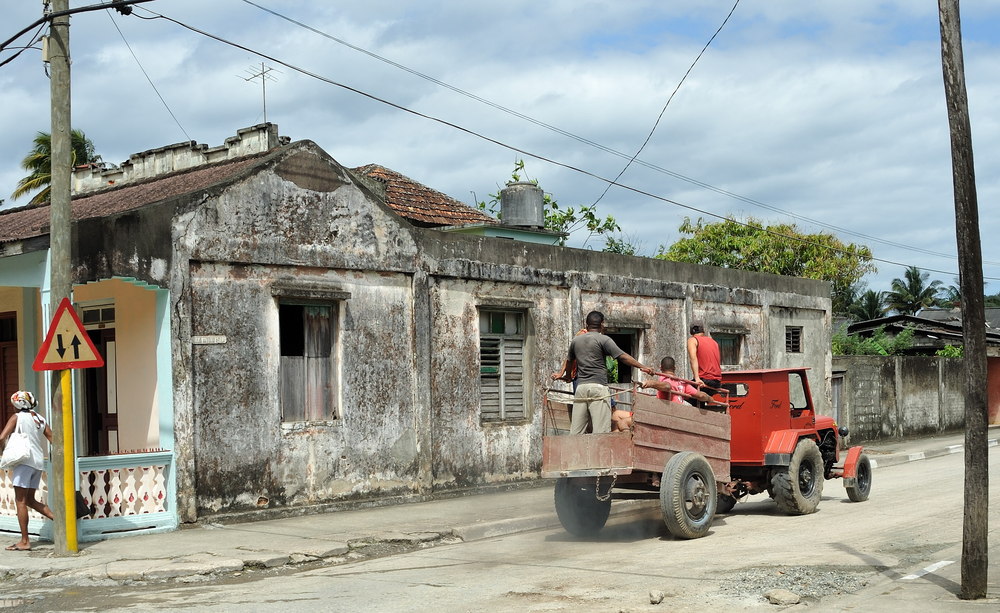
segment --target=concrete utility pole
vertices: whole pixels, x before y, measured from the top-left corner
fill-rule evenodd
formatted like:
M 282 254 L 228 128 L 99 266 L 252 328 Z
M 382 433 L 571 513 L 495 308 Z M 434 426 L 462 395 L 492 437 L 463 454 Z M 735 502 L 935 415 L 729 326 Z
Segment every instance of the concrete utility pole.
M 971 134 L 965 79 L 958 0 L 939 0 L 939 8 L 944 82 L 951 138 L 957 245 L 958 249 L 965 367 L 965 467 L 963 540 L 960 599 L 981 599 L 987 595 L 988 553 L 988 492 L 989 488 L 987 431 L 988 420 L 984 293 L 981 244 Z
M 69 298 L 71 291 L 70 266 L 70 209 L 72 156 L 71 133 L 69 14 L 52 18 L 47 48 L 50 69 L 51 123 L 50 241 L 50 313 L 54 314 L 63 298 Z M 51 425 L 53 434 L 52 457 L 52 474 L 48 484 L 52 497 L 55 552 L 61 555 L 77 551 L 76 533 L 68 534 L 67 517 L 75 510 L 75 487 L 66 487 L 67 480 L 75 480 L 75 458 L 65 452 L 67 441 L 72 446 L 72 398 L 64 398 L 64 379 L 68 380 L 68 371 L 54 371 L 51 378 L 52 388 Z M 52 0 L 52 12 L 68 11 L 68 0 Z M 72 524 L 75 530 L 75 515 Z M 67 465 L 71 466 L 67 475 Z

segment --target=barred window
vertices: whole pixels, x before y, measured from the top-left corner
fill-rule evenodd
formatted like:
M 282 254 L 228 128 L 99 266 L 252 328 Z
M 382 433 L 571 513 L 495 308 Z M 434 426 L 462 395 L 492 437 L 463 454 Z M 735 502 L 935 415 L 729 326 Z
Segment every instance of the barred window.
M 524 400 L 524 350 L 525 344 L 524 313 L 520 311 L 481 310 L 479 316 L 480 348 L 480 360 L 481 422 L 519 421 L 525 419 Z

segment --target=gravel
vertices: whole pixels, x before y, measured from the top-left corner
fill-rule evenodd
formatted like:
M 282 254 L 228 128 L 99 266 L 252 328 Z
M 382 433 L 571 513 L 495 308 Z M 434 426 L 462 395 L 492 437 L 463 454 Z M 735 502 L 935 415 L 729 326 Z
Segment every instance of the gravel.
M 766 592 L 775 589 L 786 589 L 804 598 L 815 599 L 834 594 L 854 593 L 863 588 L 877 575 L 873 568 L 861 566 L 857 567 L 801 567 L 779 566 L 777 567 L 753 567 L 726 574 L 725 578 L 720 582 L 719 593 L 726 596 L 744 598 L 758 597 L 763 600 Z

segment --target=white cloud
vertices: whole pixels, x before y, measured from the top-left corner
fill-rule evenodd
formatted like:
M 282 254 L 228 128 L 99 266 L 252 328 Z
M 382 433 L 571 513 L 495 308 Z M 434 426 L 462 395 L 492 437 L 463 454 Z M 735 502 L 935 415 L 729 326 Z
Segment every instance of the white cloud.
M 955 253 L 950 157 L 935 7 L 905 0 L 875 3 L 858 0 L 805 3 L 784 0 L 761 3 L 743 2 L 678 92 L 640 159 L 806 218 L 861 234 L 932 251 Z M 391 1 L 321 3 L 260 0 L 260 4 L 459 88 L 612 149 L 632 154 L 645 138 L 669 94 L 733 4 L 729 0 L 694 3 L 634 2 L 439 2 L 431 4 Z M 507 176 L 520 154 L 275 65 L 277 82 L 268 84 L 268 118 L 294 139 L 312 139 L 347 166 L 381 163 L 466 202 L 485 199 Z M 469 99 L 240 2 L 175 1 L 144 6 L 350 86 L 600 176 L 615 177 L 625 163 L 623 159 Z M 262 59 L 165 22 L 113 17 L 190 138 L 213 145 L 262 118 L 260 88 L 238 77 Z M 107 15 L 91 13 L 73 17 L 74 126 L 85 130 L 107 161 L 121 162 L 131 153 L 186 139 L 146 81 Z M 1000 3 L 993 1 L 963 6 L 967 74 L 975 144 L 983 236 L 994 236 L 1000 220 L 987 213 L 1000 193 L 995 148 L 1000 126 L 995 114 Z M 36 130 L 48 130 L 48 85 L 35 50 L 0 69 L 0 130 L 0 197 L 6 197 L 22 174 L 18 166 Z M 626 234 L 650 252 L 674 240 L 681 218 L 699 213 L 614 187 L 601 202 L 600 212 L 617 216 Z M 621 180 L 629 185 L 718 215 L 750 215 L 772 221 L 789 220 L 774 212 L 636 165 Z M 591 203 L 605 188 L 600 181 L 530 158 L 527 171 L 563 204 Z M 843 240 L 870 244 L 879 258 L 946 271 L 956 270 L 956 262 L 844 233 Z M 38 3 L 21 2 L 5 8 L 6 37 L 38 17 Z M 880 289 L 903 270 L 884 263 L 869 284 Z M 987 239 L 983 258 L 1000 262 L 1000 249 Z M 1000 277 L 1000 265 L 987 265 L 986 276 Z M 825 228 L 797 221 L 808 232 Z M 949 284 L 952 275 L 933 273 Z

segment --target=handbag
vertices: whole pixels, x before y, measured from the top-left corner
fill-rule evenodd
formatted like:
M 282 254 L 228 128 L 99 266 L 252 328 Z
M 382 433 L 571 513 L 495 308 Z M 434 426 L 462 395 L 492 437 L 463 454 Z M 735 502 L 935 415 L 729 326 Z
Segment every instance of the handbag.
M 80 491 L 76 491 L 76 516 L 78 520 L 92 515 L 96 509 L 95 509 L 94 505 L 88 504 L 86 499 Z
M 0 457 L 0 469 L 9 469 L 22 463 L 29 458 L 31 454 L 31 450 L 27 434 L 21 431 L 21 420 L 18 418 L 17 428 L 8 438 L 3 453 Z

